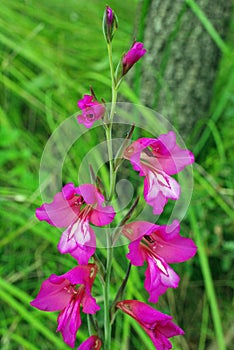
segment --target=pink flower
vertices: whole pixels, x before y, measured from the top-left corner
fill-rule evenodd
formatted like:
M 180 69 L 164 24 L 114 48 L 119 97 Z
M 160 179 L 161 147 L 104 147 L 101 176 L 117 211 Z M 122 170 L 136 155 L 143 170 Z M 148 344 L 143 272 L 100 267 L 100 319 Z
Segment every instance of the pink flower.
M 63 187 L 62 192 L 57 193 L 54 197 L 52 203 L 44 203 L 41 207 L 36 209 L 36 215 L 38 219 L 46 221 L 51 225 L 58 227 L 67 227 L 63 233 L 59 242 L 58 248 L 61 253 L 70 253 L 74 258 L 78 260 L 79 264 L 83 265 L 87 264 L 89 259 L 94 253 L 96 249 L 96 240 L 94 232 L 89 223 L 90 222 L 97 226 L 103 226 L 109 224 L 114 219 L 115 213 L 112 206 L 103 207 L 104 197 L 93 184 L 84 184 L 74 188 L 74 183 L 69 183 Z
M 102 343 L 100 339 L 95 335 L 92 335 L 79 346 L 77 350 L 100 350 L 101 348 Z
M 168 338 L 178 335 L 183 335 L 184 331 L 172 322 L 172 317 L 162 313 L 156 310 L 152 307 L 142 302 L 135 300 L 124 300 L 126 301 L 121 301 L 116 304 L 117 308 L 121 309 L 125 313 L 135 319 L 149 336 L 157 350 L 164 350 L 171 349 L 172 346 Z
M 160 226 L 147 222 L 133 222 L 124 226 L 122 232 L 131 242 L 129 245 L 129 252 L 126 256 L 134 266 L 142 266 L 146 260 L 148 266 L 145 275 L 146 277 L 144 285 L 150 296 L 149 301 L 152 302 L 157 302 L 160 295 L 162 295 L 169 287 L 176 288 L 179 282 L 179 277 L 167 263 L 177 263 L 185 261 L 189 259 L 195 255 L 197 249 L 194 243 L 191 239 L 182 237 L 179 235 L 180 227 L 179 222 L 175 220 L 171 225 Z
M 181 149 L 176 143 L 176 136 L 174 132 L 171 131 L 167 134 L 160 135 L 158 139 L 146 138 L 141 138 L 134 142 L 125 150 L 124 157 L 132 163 L 134 170 L 139 171 L 139 176 L 145 176 L 144 185 L 144 198 L 149 205 L 153 207 L 153 214 L 161 214 L 165 205 L 169 198 L 175 200 L 179 199 L 180 193 L 180 187 L 176 180 L 170 176 L 179 172 L 186 166 L 194 162 L 194 157 L 192 153 L 185 149 Z
M 77 116 L 78 122 L 78 123 L 83 124 L 84 124 L 86 128 L 88 128 L 92 127 L 93 123 L 97 120 L 101 119 L 104 115 L 105 113 L 105 109 L 104 105 L 95 100 L 93 96 L 89 95 L 84 95 L 84 98 L 78 101 L 78 106 L 82 111 L 82 115 Z
M 77 266 L 63 275 L 59 276 L 52 274 L 48 279 L 43 282 L 40 290 L 37 296 L 30 304 L 34 307 L 44 311 L 61 311 L 58 317 L 58 326 L 57 331 L 61 333 L 65 343 L 72 347 L 75 345 L 76 334 L 81 324 L 80 309 L 81 305 L 85 314 L 94 314 L 100 309 L 95 300 L 91 295 L 91 290 L 97 271 L 97 266 L 93 264 L 89 264 L 85 266 Z
M 122 61 L 122 75 L 125 75 L 138 60 L 140 60 L 141 57 L 144 56 L 147 51 L 144 47 L 144 44 L 140 42 L 134 42 L 130 50 L 123 56 Z

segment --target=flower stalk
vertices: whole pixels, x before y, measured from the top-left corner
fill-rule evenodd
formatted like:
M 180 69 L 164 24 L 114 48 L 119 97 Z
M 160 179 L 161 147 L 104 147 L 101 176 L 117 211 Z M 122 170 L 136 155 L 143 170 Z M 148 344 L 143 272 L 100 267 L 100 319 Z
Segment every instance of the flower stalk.
M 129 263 L 128 267 L 124 280 L 123 280 L 121 285 L 112 304 L 111 309 L 111 324 L 113 324 L 115 318 L 116 312 L 116 303 L 122 299 L 124 295 L 127 283 L 130 275 L 132 265 L 133 264 Z
M 76 350 L 109 350 L 113 349 L 112 338 L 112 327 L 118 309 L 133 318 L 149 336 L 156 349 L 172 349 L 168 337 L 184 334 L 183 330 L 171 321 L 172 317 L 161 313 L 145 303 L 135 300 L 123 300 L 132 265 L 137 266 L 147 264 L 144 287 L 149 294 L 149 301 L 156 303 L 161 295 L 169 288 L 177 288 L 180 278 L 168 264 L 179 263 L 187 260 L 196 254 L 196 247 L 191 239 L 180 236 L 179 222 L 175 219 L 172 224 L 160 226 L 144 221 L 132 221 L 141 196 L 133 198 L 131 207 L 125 210 L 114 230 L 111 226 L 116 214 L 112 204 L 115 194 L 117 173 L 125 160 L 129 161 L 140 176 L 144 176 L 144 198 L 146 203 L 153 208 L 153 214 L 161 214 L 169 199 L 177 200 L 180 195 L 180 186 L 172 176 L 194 161 L 193 154 L 177 145 L 175 133 L 171 131 L 155 139 L 141 138 L 130 144 L 135 126 L 132 119 L 130 125 L 132 126 L 114 158 L 113 151 L 112 134 L 119 87 L 124 77 L 137 61 L 143 57 L 146 52 L 143 43 L 134 42 L 131 48 L 123 56 L 115 71 L 112 54 L 112 39 L 118 26 L 117 17 L 110 7 L 106 6 L 103 21 L 103 31 L 107 46 L 111 80 L 111 106 L 109 111 L 103 98 L 98 101 L 97 95 L 91 86 L 91 95 L 85 95 L 78 103 L 81 113 L 77 118 L 78 123 L 89 129 L 100 119 L 105 130 L 109 167 L 109 180 L 107 184 L 99 177 L 95 175 L 92 165 L 89 165 L 90 183 L 82 184 L 77 187 L 72 183 L 68 183 L 54 197 L 51 203 L 45 203 L 35 211 L 38 219 L 58 228 L 65 228 L 58 243 L 58 251 L 62 254 L 69 254 L 76 260 L 78 265 L 61 276 L 53 274 L 43 282 L 37 297 L 31 302 L 32 306 L 45 311 L 60 311 L 57 331 L 61 332 L 64 342 L 71 347 L 75 346 L 77 332 L 82 322 L 81 311 L 87 315 L 89 336 Z M 129 240 L 129 251 L 126 256 L 129 262 L 127 270 L 113 299 L 110 292 L 114 249 L 121 236 Z M 103 331 L 98 326 L 98 316 L 93 316 L 101 309 L 91 292 L 97 274 L 103 291 Z M 106 244 L 107 253 L 105 262 L 100 259 L 97 252 L 95 227 L 105 226 Z
M 112 46 L 111 42 L 107 43 L 109 61 L 111 78 L 112 84 L 112 94 L 111 109 L 109 117 L 109 122 L 106 129 L 106 139 L 108 152 L 109 162 L 109 173 L 110 180 L 108 201 L 112 201 L 111 200 L 114 194 L 116 178 L 116 172 L 114 169 L 113 151 L 112 140 L 112 128 L 114 115 L 118 92 L 115 85 L 114 69 L 113 65 L 112 52 Z M 111 350 L 111 330 L 112 326 L 110 321 L 110 281 L 112 265 L 113 253 L 112 240 L 110 230 L 106 230 L 106 240 L 107 252 L 106 271 L 104 287 L 104 321 L 105 343 L 105 350 Z

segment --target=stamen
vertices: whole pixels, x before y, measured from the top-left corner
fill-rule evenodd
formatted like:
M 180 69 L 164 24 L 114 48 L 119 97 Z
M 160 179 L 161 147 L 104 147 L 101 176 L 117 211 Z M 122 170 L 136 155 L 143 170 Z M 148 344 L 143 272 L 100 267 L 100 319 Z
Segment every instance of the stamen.
M 93 277 L 95 273 L 95 269 L 93 268 L 91 268 L 90 273 L 90 278 L 92 278 Z

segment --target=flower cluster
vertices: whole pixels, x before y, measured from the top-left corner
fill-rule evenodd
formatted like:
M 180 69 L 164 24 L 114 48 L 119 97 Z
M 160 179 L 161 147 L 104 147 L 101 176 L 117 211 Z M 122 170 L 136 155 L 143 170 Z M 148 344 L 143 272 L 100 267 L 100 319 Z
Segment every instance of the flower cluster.
M 97 182 L 81 184 L 77 187 L 72 183 L 68 183 L 56 194 L 50 203 L 45 203 L 35 210 L 38 219 L 58 228 L 64 228 L 58 243 L 58 251 L 62 254 L 70 254 L 76 261 L 76 266 L 69 271 L 60 276 L 53 274 L 43 282 L 37 297 L 30 303 L 33 307 L 46 311 L 59 311 L 57 331 L 61 333 L 65 343 L 71 347 L 75 346 L 77 332 L 82 323 L 81 312 L 89 315 L 93 323 L 89 330 L 89 336 L 76 350 L 100 350 L 103 345 L 106 350 L 111 350 L 111 326 L 119 310 L 133 318 L 149 336 L 156 350 L 165 350 L 173 348 L 168 338 L 184 334 L 183 330 L 172 322 L 172 317 L 162 313 L 142 301 L 134 300 L 124 300 L 124 291 L 130 273 L 129 269 L 112 303 L 109 299 L 111 274 L 115 233 L 118 232 L 129 240 L 129 251 L 126 257 L 131 265 L 142 266 L 146 263 L 144 287 L 149 295 L 148 302 L 157 303 L 160 296 L 166 292 L 168 288 L 177 288 L 180 280 L 170 264 L 183 262 L 193 257 L 197 249 L 193 241 L 180 235 L 180 223 L 176 219 L 169 225 L 159 225 L 146 221 L 131 221 L 131 216 L 134 206 L 112 232 L 111 226 L 116 214 L 114 207 L 111 202 L 115 186 L 116 176 L 119 166 L 113 166 L 112 158 L 112 143 L 110 137 L 113 125 L 114 110 L 119 86 L 123 78 L 136 62 L 147 53 L 142 42 L 134 42 L 128 52 L 123 55 L 114 73 L 111 50 L 111 43 L 118 24 L 117 17 L 113 10 L 107 6 L 104 13 L 103 30 L 108 49 L 112 80 L 112 107 L 110 113 L 103 102 L 99 102 L 91 88 L 91 94 L 78 101 L 78 106 L 83 113 L 77 117 L 78 123 L 89 129 L 98 120 L 102 120 L 108 145 L 110 179 L 109 194 L 104 181 L 100 187 Z M 172 177 L 194 162 L 194 154 L 176 144 L 176 134 L 172 131 L 155 138 L 140 138 L 128 145 L 124 142 L 121 149 L 121 161 L 127 160 L 145 181 L 143 194 L 146 205 L 153 207 L 153 214 L 160 215 L 169 199 L 178 200 L 180 196 L 180 184 Z M 104 328 L 104 333 L 100 328 L 95 314 L 102 309 L 91 294 L 97 273 L 103 288 Z M 98 256 L 96 244 L 97 234 L 95 227 L 106 226 L 107 248 L 106 266 Z
M 58 249 L 62 254 L 68 253 L 75 258 L 80 265 L 74 268 L 61 276 L 53 275 L 43 282 L 38 295 L 31 303 L 31 305 L 41 310 L 48 311 L 61 311 L 58 318 L 58 326 L 57 331 L 61 333 L 65 343 L 72 347 L 75 345 L 76 334 L 81 324 L 80 307 L 81 305 L 85 314 L 94 314 L 100 309 L 95 300 L 91 295 L 91 291 L 98 269 L 96 264 L 89 263 L 90 258 L 95 253 L 96 247 L 96 239 L 94 231 L 90 224 L 101 226 L 106 225 L 113 221 L 115 214 L 113 206 L 102 206 L 105 199 L 98 189 L 92 184 L 85 184 L 75 187 L 73 183 L 69 183 L 63 187 L 62 192 L 57 193 L 51 203 L 45 203 L 36 210 L 36 215 L 39 220 L 46 221 L 51 225 L 58 227 L 66 227 L 62 235 L 58 244 Z M 87 343 L 82 345 L 79 349 L 100 349 L 101 340 L 91 337 Z

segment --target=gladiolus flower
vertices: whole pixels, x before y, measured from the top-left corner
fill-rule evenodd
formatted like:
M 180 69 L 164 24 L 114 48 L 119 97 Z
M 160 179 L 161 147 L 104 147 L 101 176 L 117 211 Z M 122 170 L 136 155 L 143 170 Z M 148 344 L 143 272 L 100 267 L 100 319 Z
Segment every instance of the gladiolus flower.
M 58 250 L 62 253 L 70 253 L 74 258 L 78 260 L 79 264 L 83 265 L 87 264 L 89 259 L 94 253 L 96 249 L 96 240 L 94 232 L 89 223 L 90 222 L 97 226 L 103 226 L 109 224 L 114 219 L 115 213 L 112 206 L 103 207 L 104 197 L 93 184 L 84 184 L 74 188 L 74 183 L 69 183 L 63 187 L 62 192 L 57 193 L 51 203 L 44 203 L 41 207 L 36 209 L 36 215 L 39 220 L 47 221 L 49 224 L 60 228 L 67 227 L 62 235 L 58 245 Z
M 181 149 L 176 143 L 176 136 L 174 132 L 171 131 L 167 134 L 160 135 L 158 139 L 146 138 L 141 138 L 131 144 L 124 152 L 124 157 L 132 163 L 134 170 L 139 171 L 139 176 L 145 176 L 144 185 L 144 198 L 149 205 L 153 207 L 153 214 L 161 214 L 165 205 L 169 199 L 177 200 L 180 195 L 180 187 L 176 180 L 169 175 L 177 174 L 186 166 L 194 162 L 194 157 L 192 153 L 185 149 Z
M 122 59 L 122 75 L 125 75 L 138 60 L 140 60 L 140 58 L 144 56 L 147 51 L 144 47 L 144 44 L 140 42 L 134 42 L 130 50 L 125 54 L 124 55 Z
M 148 266 L 145 275 L 146 277 L 144 285 L 150 296 L 149 301 L 152 302 L 157 302 L 160 295 L 162 295 L 169 287 L 176 288 L 179 282 L 179 277 L 167 263 L 178 263 L 183 262 L 191 258 L 195 255 L 197 248 L 192 240 L 179 235 L 180 229 L 179 221 L 174 220 L 172 224 L 160 226 L 147 222 L 140 221 L 127 224 L 123 227 L 122 232 L 131 242 L 129 245 L 129 252 L 126 256 L 134 266 L 142 266 L 146 260 Z
M 95 335 L 92 335 L 79 346 L 77 350 L 100 350 L 101 348 L 102 343 L 100 339 Z
M 97 268 L 95 264 L 89 264 L 84 266 L 77 266 L 63 275 L 59 276 L 52 274 L 48 279 L 43 282 L 40 290 L 37 296 L 30 304 L 34 307 L 44 311 L 61 311 L 58 317 L 58 326 L 57 331 L 61 333 L 65 343 L 72 347 L 75 345 L 76 334 L 81 324 L 80 309 L 81 305 L 85 314 L 95 314 L 100 308 L 97 304 L 95 299 L 91 295 L 92 286 L 97 272 Z
M 83 124 L 84 124 L 86 128 L 90 128 L 96 120 L 102 119 L 105 113 L 105 106 L 94 99 L 94 96 L 88 95 L 84 95 L 84 98 L 78 101 L 78 106 L 82 111 L 82 115 L 77 116 L 78 122 L 78 123 Z
M 156 349 L 157 350 L 167 350 L 173 348 L 168 338 L 178 335 L 183 335 L 184 331 L 172 322 L 172 317 L 162 313 L 156 310 L 152 307 L 142 302 L 135 300 L 125 300 L 117 303 L 116 306 L 125 313 L 135 319 L 149 336 L 151 339 Z

